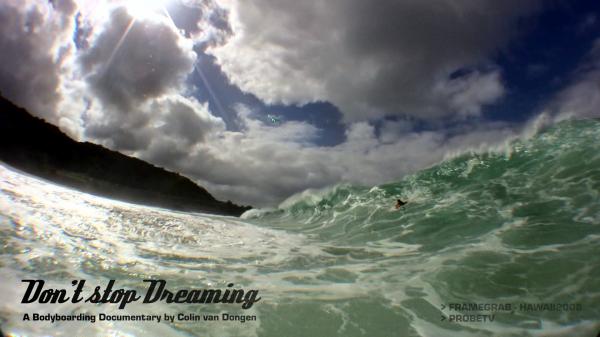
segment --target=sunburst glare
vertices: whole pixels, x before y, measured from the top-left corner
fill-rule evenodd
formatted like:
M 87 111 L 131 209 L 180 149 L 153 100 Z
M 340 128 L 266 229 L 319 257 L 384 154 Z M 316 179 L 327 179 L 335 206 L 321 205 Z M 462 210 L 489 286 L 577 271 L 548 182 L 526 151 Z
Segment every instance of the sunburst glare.
M 124 3 L 129 13 L 136 19 L 145 19 L 162 16 L 166 15 L 166 5 L 172 0 L 129 0 Z

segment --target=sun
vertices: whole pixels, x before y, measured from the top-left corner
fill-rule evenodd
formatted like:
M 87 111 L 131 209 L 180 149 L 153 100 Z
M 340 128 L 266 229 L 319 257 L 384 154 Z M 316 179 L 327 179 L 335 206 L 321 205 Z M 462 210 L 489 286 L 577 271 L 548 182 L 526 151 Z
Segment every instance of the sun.
M 166 10 L 165 8 L 171 0 L 129 0 L 125 2 L 125 6 L 130 15 L 131 15 L 136 19 L 146 19 L 160 17 L 164 16 Z

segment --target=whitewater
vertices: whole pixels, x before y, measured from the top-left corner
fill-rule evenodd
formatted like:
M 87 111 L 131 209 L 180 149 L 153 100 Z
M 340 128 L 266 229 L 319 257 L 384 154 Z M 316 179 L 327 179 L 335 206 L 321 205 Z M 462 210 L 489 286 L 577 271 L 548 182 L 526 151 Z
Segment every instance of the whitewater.
M 86 194 L 48 182 L 0 164 L 0 329 L 14 336 L 404 336 L 444 337 L 449 336 L 598 336 L 600 325 L 600 120 L 563 121 L 524 140 L 514 140 L 501 151 L 463 154 L 392 183 L 368 187 L 340 185 L 328 189 L 302 193 L 269 210 L 250 210 L 241 218 L 179 212 L 131 204 Z M 248 310 L 226 304 L 150 303 L 131 302 L 123 310 L 114 304 L 64 303 L 60 304 L 22 303 L 24 279 L 42 279 L 53 288 L 67 288 L 74 279 L 101 286 L 113 280 L 121 287 L 144 293 L 146 279 L 164 279 L 174 289 L 225 288 L 230 284 L 259 291 L 261 299 Z M 222 321 L 183 319 L 172 322 L 91 321 L 91 317 L 120 316 L 250 317 L 255 319 Z M 33 313 L 89 318 L 80 320 L 23 321 L 23 315 Z M 399 197 L 409 203 L 397 210 L 392 206 Z

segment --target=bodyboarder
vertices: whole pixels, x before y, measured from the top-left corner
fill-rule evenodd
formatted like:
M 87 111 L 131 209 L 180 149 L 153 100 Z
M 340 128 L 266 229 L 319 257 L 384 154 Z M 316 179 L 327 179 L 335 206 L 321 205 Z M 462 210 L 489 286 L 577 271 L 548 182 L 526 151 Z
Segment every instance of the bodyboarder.
M 395 205 L 395 208 L 398 209 L 404 205 L 408 203 L 401 200 L 402 199 L 397 199 L 397 201 Z

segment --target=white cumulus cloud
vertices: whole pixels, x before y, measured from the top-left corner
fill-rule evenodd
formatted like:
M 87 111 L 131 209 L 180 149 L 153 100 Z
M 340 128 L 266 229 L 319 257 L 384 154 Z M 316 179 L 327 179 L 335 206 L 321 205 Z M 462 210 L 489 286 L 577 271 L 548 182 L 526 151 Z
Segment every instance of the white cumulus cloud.
M 348 122 L 372 119 L 386 115 L 404 115 L 422 118 L 479 114 L 482 105 L 496 102 L 504 93 L 500 72 L 488 69 L 491 57 L 500 50 L 514 34 L 518 19 L 536 12 L 538 1 L 509 1 L 473 0 L 456 2 L 451 0 L 417 1 L 384 0 L 373 2 L 358 0 L 262 0 L 250 1 L 232 0 L 226 2 L 231 13 L 232 36 L 225 43 L 209 49 L 233 84 L 269 103 L 300 104 L 317 101 L 329 101 L 340 108 Z M 472 70 L 465 78 L 453 78 L 457 71 Z

